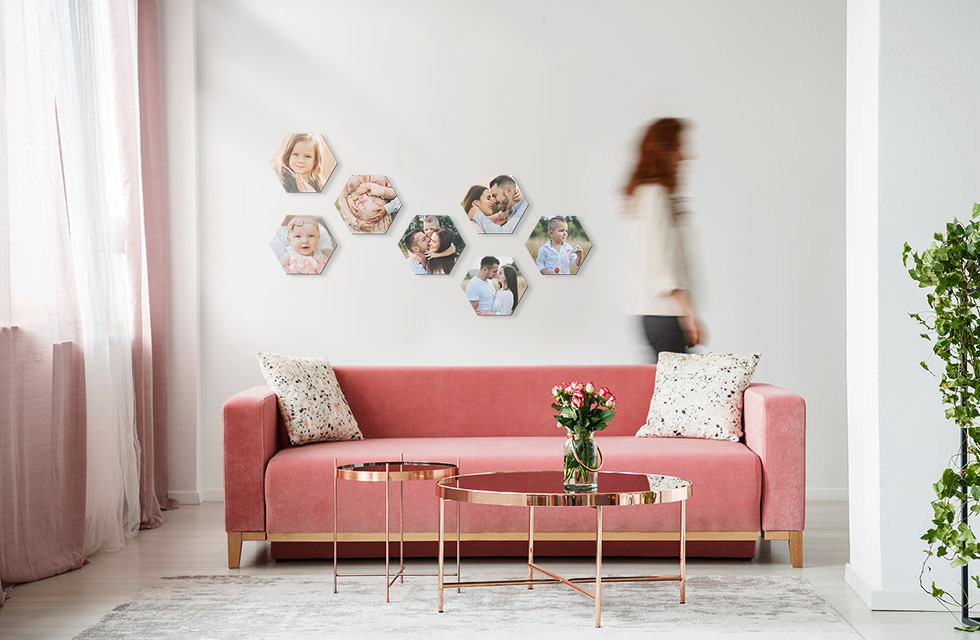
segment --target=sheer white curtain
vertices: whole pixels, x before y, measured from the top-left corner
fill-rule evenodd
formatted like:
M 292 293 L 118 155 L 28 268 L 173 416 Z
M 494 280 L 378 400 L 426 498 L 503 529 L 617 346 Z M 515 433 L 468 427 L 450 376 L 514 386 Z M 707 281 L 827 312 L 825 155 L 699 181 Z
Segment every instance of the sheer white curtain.
M 85 554 L 121 549 L 138 530 L 140 522 L 139 479 L 139 450 L 134 415 L 134 386 L 132 356 L 133 314 L 126 250 L 126 220 L 139 218 L 141 207 L 139 148 L 139 106 L 136 58 L 136 1 L 59 2 L 54 5 L 61 55 L 58 67 L 57 101 L 66 196 L 76 276 L 82 293 L 80 303 L 86 372 L 89 458 L 85 518 Z
M 167 347 L 166 251 L 159 57 L 159 11 L 155 0 L 0 0 L 0 549 L 0 604 L 10 583 L 27 582 L 79 567 L 87 554 L 121 548 L 140 528 L 161 526 L 163 510 L 177 506 L 167 495 L 166 421 Z
M 65 193 L 60 163 L 55 101 L 57 44 L 50 0 L 25 2 L 0 1 L 0 603 L 4 602 L 9 584 L 35 580 L 80 567 L 84 563 L 83 537 L 86 484 L 85 393 L 77 295 L 73 271 Z

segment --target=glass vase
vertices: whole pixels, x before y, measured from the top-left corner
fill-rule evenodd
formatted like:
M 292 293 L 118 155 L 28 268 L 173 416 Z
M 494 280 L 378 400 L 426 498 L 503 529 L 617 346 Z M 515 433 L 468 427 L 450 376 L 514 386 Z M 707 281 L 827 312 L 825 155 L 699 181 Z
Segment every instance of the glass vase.
M 597 491 L 597 473 L 602 465 L 601 455 L 592 433 L 585 436 L 580 436 L 568 430 L 564 448 L 564 462 L 563 466 L 564 480 L 564 490 L 572 492 L 580 492 Z

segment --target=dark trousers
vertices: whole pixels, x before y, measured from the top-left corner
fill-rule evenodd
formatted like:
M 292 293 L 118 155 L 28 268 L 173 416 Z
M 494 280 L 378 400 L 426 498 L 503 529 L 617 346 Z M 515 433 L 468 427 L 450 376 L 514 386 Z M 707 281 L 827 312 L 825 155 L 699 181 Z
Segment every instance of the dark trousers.
M 654 352 L 654 363 L 657 364 L 660 352 L 687 353 L 688 351 L 685 339 L 677 316 L 642 316 L 643 327 L 647 339 Z

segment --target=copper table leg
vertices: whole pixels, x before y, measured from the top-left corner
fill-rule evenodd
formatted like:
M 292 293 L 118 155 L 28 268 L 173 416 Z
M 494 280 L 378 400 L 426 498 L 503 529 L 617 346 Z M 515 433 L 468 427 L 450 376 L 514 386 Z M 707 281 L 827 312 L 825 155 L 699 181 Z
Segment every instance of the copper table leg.
M 686 501 L 680 501 L 681 518 L 680 527 L 680 603 L 685 604 L 686 568 Z
M 461 534 L 460 513 L 461 503 L 456 501 L 456 558 L 457 562 L 456 573 L 456 580 L 457 582 L 461 581 Z M 456 486 L 459 487 L 459 482 L 458 477 L 461 473 L 459 469 L 460 462 L 460 458 L 457 457 L 456 471 L 457 475 Z M 461 593 L 461 587 L 457 587 L 457 593 Z
M 529 505 L 528 534 L 528 579 L 529 581 L 533 580 L 534 556 L 533 548 L 534 530 L 534 507 Z M 533 590 L 533 584 L 529 583 L 526 587 L 530 590 Z
M 389 465 L 386 463 L 385 468 L 386 475 L 385 480 L 385 549 L 386 603 L 390 602 L 390 553 L 389 530 L 389 495 L 390 473 Z
M 399 571 L 400 583 L 404 584 L 404 573 L 405 569 L 404 560 L 404 481 L 400 480 L 400 527 L 399 531 L 400 535 L 399 540 L 400 564 Z M 402 465 L 400 466 L 399 471 L 404 471 L 404 453 L 401 453 L 401 459 Z
M 595 593 L 595 628 L 601 627 L 601 600 L 602 578 L 602 507 L 597 505 L 596 510 L 596 570 Z
M 444 574 L 444 506 L 445 500 L 440 497 L 439 502 L 438 565 L 438 612 L 443 612 L 443 596 Z
M 337 459 L 334 457 L 333 490 L 333 593 L 337 593 L 338 580 L 337 561 L 337 486 L 338 482 L 337 475 Z

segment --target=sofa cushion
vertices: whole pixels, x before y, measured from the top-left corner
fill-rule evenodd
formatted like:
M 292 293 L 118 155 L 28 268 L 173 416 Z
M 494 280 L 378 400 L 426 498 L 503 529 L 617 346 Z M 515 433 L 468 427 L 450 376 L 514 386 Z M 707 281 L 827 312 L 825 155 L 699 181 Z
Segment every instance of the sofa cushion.
M 565 365 L 561 366 L 459 367 L 396 367 L 336 366 L 336 375 L 365 438 L 512 436 L 554 436 L 565 432 L 557 430 L 553 414 L 551 389 L 559 382 L 571 380 L 592 380 L 598 385 L 608 387 L 617 398 L 616 415 L 602 434 L 632 436 L 645 420 L 653 391 L 656 367 L 652 365 L 600 365 L 586 366 Z M 501 401 L 498 389 L 506 386 L 506 401 Z
M 646 423 L 636 432 L 636 437 L 687 437 L 739 441 L 742 435 L 742 408 L 744 391 L 749 385 L 760 358 L 758 354 L 743 355 L 720 353 L 695 354 L 663 353 L 659 359 L 655 390 L 652 395 Z
M 334 458 L 338 464 L 372 461 L 397 461 L 403 453 L 406 460 L 455 462 L 458 455 L 462 473 L 534 469 L 561 469 L 564 437 L 377 438 L 358 441 L 321 443 L 279 451 L 268 463 L 265 480 L 268 531 L 272 533 L 332 532 Z M 680 476 L 693 482 L 692 495 L 688 502 L 687 525 L 690 531 L 756 531 L 760 530 L 761 466 L 758 456 L 740 442 L 679 438 L 635 438 L 631 436 L 603 436 L 596 438 L 605 458 L 604 469 Z M 345 532 L 384 531 L 384 484 L 341 480 L 338 485 L 338 531 Z M 616 507 L 604 509 L 604 531 L 678 531 L 680 510 L 676 504 Z M 462 505 L 462 529 L 466 532 L 501 531 L 527 531 L 527 510 L 520 508 L 479 505 Z M 435 531 L 437 526 L 438 503 L 433 482 L 405 482 L 405 531 Z M 541 508 L 534 513 L 537 531 L 594 531 L 594 511 L 587 508 Z M 399 497 L 397 484 L 391 487 L 391 529 L 398 531 Z M 447 528 L 455 528 L 455 504 L 447 503 Z
M 361 440 L 363 436 L 337 381 L 333 368 L 326 358 L 309 358 L 293 357 L 270 353 L 257 353 L 262 373 L 266 381 L 276 394 L 289 442 L 294 445 L 316 442 L 342 440 Z

